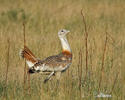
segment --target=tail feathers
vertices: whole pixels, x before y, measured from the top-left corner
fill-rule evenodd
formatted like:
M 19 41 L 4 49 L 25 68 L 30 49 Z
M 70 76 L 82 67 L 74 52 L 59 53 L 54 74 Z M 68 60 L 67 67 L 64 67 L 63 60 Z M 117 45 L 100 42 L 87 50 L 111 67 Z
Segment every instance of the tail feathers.
M 30 67 L 34 66 L 34 64 L 38 62 L 38 60 L 34 55 L 28 48 L 26 45 L 23 50 L 20 51 L 20 56 L 23 58 L 25 58 L 28 65 Z

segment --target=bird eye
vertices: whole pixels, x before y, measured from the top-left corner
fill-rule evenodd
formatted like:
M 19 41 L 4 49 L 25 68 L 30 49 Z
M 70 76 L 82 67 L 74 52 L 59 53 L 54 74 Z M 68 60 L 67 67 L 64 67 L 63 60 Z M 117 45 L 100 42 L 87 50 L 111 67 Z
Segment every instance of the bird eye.
M 61 32 L 64 32 L 62 29 Z

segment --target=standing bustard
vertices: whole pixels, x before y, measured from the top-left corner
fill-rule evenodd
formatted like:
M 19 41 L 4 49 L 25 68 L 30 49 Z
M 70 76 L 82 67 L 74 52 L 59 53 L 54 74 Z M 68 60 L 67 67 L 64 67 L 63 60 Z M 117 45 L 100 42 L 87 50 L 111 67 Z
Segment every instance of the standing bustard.
M 29 67 L 29 73 L 36 73 L 49 74 L 44 81 L 44 83 L 48 81 L 51 77 L 51 76 L 56 75 L 58 79 L 59 77 L 60 79 L 60 74 L 63 72 L 71 65 L 72 61 L 72 53 L 68 42 L 66 38 L 66 34 L 70 32 L 70 31 L 63 29 L 59 31 L 58 34 L 60 40 L 62 45 L 62 50 L 63 48 L 62 52 L 57 55 L 50 56 L 42 60 L 37 59 L 31 51 L 25 46 L 23 50 L 22 49 L 20 53 L 22 58 L 25 58 L 27 63 Z

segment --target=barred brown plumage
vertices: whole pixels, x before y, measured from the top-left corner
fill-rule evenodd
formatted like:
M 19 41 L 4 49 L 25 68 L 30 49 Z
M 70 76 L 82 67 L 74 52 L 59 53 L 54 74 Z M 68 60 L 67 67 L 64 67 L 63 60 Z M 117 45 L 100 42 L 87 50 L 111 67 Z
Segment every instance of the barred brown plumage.
M 60 38 L 63 50 L 62 52 L 57 55 L 51 56 L 48 57 L 42 60 L 38 60 L 33 53 L 29 50 L 27 46 L 25 46 L 23 50 L 22 50 L 20 54 L 21 54 L 21 57 L 25 58 L 27 63 L 29 67 L 29 73 L 40 73 L 44 74 L 48 73 L 50 75 L 43 81 L 46 82 L 51 78 L 51 76 L 58 74 L 56 75 L 60 76 L 61 73 L 65 71 L 66 71 L 67 68 L 71 65 L 72 61 L 72 53 L 70 47 L 66 38 L 66 34 L 70 32 L 64 29 L 63 29 L 59 31 L 58 34 L 59 38 Z

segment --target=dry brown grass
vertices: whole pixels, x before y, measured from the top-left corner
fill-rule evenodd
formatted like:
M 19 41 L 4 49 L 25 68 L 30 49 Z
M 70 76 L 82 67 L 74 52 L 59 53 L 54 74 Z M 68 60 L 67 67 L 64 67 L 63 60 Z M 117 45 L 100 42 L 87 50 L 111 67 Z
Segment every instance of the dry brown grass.
M 81 90 L 82 90 L 81 95 L 89 99 L 95 99 L 94 95 L 98 95 L 98 87 L 100 78 L 100 74 L 102 63 L 103 56 L 104 52 L 105 36 L 105 32 L 108 32 L 107 48 L 106 49 L 103 70 L 104 74 L 100 89 L 102 93 L 112 93 L 112 100 L 124 98 L 125 87 L 124 85 L 125 81 L 124 77 L 125 77 L 124 65 L 125 53 L 124 54 L 125 48 L 125 21 L 124 23 L 125 15 L 124 10 L 125 12 L 124 0 L 76 0 L 61 0 L 63 1 L 55 0 L 51 1 L 47 0 L 10 0 L 0 0 L 0 63 L 0 98 L 3 99 L 4 87 L 5 83 L 6 69 L 7 48 L 8 46 L 7 42 L 7 38 L 10 37 L 10 43 L 9 58 L 10 64 L 9 62 L 7 93 L 7 98 L 11 100 L 16 99 L 29 99 L 36 100 L 42 99 L 46 100 L 50 99 L 67 100 L 76 100 L 80 99 L 79 92 L 79 75 L 78 71 L 79 59 L 79 55 L 80 49 L 82 52 L 82 75 L 81 77 L 85 77 L 86 70 L 85 63 L 86 59 L 85 57 L 86 53 L 85 53 L 84 26 L 82 19 L 81 13 L 81 9 L 83 7 L 89 34 L 88 41 L 88 75 L 85 82 L 83 78 L 80 80 Z M 26 23 L 26 41 L 28 46 L 38 58 L 42 59 L 48 56 L 59 53 L 61 51 L 61 47 L 60 42 L 58 38 L 57 33 L 59 29 L 64 28 L 69 29 L 72 33 L 68 35 L 68 39 L 72 49 L 73 55 L 73 62 L 71 67 L 63 74 L 61 78 L 60 87 L 56 89 L 56 81 L 54 78 L 46 84 L 43 84 L 43 78 L 45 77 L 38 74 L 31 75 L 31 96 L 27 95 L 27 93 L 24 97 L 23 93 L 24 61 L 19 58 L 19 52 L 23 45 L 23 28 L 22 23 L 24 20 Z

